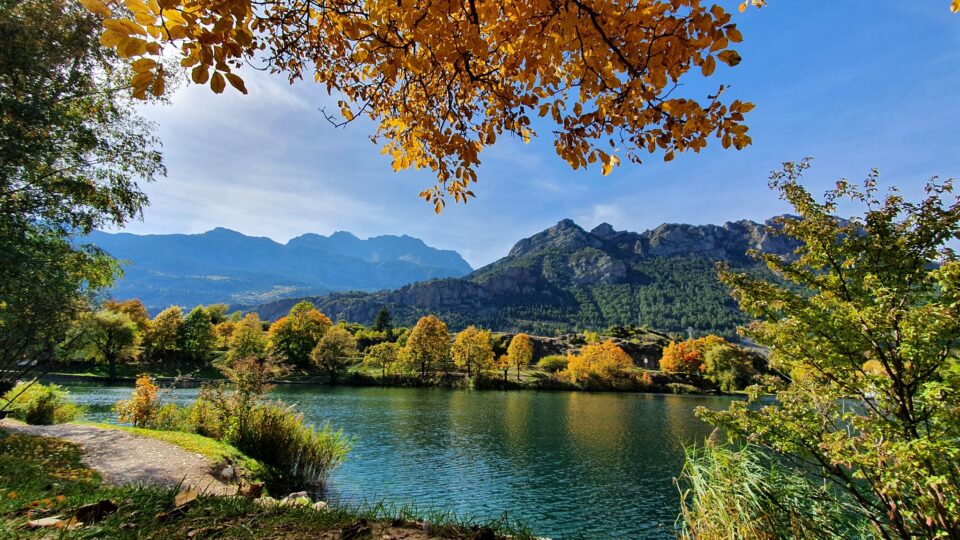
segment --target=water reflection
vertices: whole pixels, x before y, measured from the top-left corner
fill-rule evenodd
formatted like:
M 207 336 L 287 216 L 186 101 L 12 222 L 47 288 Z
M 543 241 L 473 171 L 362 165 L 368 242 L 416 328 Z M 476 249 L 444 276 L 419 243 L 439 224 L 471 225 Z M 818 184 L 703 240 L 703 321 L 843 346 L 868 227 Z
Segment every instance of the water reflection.
M 273 395 L 297 406 L 313 424 L 331 422 L 353 438 L 354 445 L 348 459 L 330 478 L 333 497 L 354 501 L 363 500 L 443 508 L 478 517 L 495 518 L 505 513 L 528 524 L 537 534 L 555 537 L 580 532 L 588 538 L 671 537 L 678 508 L 678 494 L 672 480 L 682 465 L 682 445 L 709 435 L 710 428 L 692 416 L 697 405 L 725 409 L 729 398 L 560 392 L 453 391 L 434 389 L 295 387 L 278 388 Z M 70 389 L 82 403 L 106 405 L 129 396 L 130 388 L 76 387 Z M 177 390 L 171 398 L 182 403 L 193 399 L 196 389 Z M 97 419 L 110 418 L 110 412 L 96 412 Z

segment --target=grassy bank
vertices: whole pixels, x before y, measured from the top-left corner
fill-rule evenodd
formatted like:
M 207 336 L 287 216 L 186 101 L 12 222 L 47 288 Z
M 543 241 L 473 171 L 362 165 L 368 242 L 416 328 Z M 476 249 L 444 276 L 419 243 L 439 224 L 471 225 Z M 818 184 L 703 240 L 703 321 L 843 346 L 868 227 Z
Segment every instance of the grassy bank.
M 402 508 L 388 508 L 382 505 L 363 507 L 330 507 L 320 512 L 308 507 L 286 506 L 263 507 L 256 500 L 240 497 L 202 497 L 177 509 L 174 491 L 144 487 L 112 487 L 103 485 L 97 474 L 81 463 L 82 451 L 77 445 L 56 439 L 0 433 L 0 513 L 4 518 L 0 523 L 0 538 L 153 538 L 343 538 L 345 532 L 370 530 L 356 538 L 409 535 L 405 538 L 492 538 L 509 534 L 518 539 L 533 538 L 530 534 L 502 522 L 479 524 L 465 521 L 444 513 L 420 513 Z M 79 507 L 110 499 L 118 508 L 98 521 L 74 528 L 52 529 L 30 529 L 27 521 L 58 515 L 68 519 L 76 515 Z

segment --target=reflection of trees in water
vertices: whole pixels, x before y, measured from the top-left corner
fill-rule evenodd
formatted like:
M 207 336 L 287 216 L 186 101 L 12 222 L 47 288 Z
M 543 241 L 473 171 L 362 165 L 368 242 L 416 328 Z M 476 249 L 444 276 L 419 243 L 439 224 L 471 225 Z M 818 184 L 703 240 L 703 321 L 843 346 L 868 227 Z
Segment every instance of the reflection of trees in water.
M 574 444 L 572 446 L 579 459 L 604 462 L 609 464 L 618 461 L 628 443 L 628 426 L 631 422 L 629 413 L 633 410 L 628 397 L 612 394 L 589 394 L 573 392 L 568 395 L 565 412 L 566 430 Z

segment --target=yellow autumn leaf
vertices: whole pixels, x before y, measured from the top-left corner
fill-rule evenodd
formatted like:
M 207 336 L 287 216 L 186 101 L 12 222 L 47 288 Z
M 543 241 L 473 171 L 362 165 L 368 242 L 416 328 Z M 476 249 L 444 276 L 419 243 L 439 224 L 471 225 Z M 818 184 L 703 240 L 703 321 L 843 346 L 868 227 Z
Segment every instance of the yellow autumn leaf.
M 218 94 L 223 92 L 225 85 L 225 81 L 223 76 L 218 72 L 214 72 L 211 78 L 210 82 L 210 86 L 213 91 Z
M 104 17 L 110 17 L 112 13 L 105 3 L 100 0 L 80 0 L 81 4 L 89 11 L 97 15 Z
M 209 77 L 209 72 L 207 66 L 199 65 L 194 68 L 191 73 L 191 78 L 193 82 L 197 84 L 202 85 L 206 83 Z
M 950 8 L 953 13 L 957 13 L 960 12 L 960 0 L 952 0 L 951 6 Z
M 236 75 L 231 73 L 226 73 L 226 78 L 233 87 L 237 90 L 244 94 L 248 94 L 244 81 L 240 77 Z
M 737 65 L 741 62 L 742 58 L 736 51 L 732 50 L 724 50 L 716 56 L 722 61 L 732 67 Z
M 708 55 L 701 66 L 701 71 L 704 76 L 709 76 L 715 71 L 716 63 L 714 58 L 712 55 Z

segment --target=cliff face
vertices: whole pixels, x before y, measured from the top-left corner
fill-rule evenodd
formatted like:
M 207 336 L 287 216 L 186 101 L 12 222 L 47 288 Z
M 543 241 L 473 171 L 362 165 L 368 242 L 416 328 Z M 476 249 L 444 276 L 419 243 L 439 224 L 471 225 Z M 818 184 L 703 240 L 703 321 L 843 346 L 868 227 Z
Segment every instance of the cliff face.
M 736 324 L 746 322 L 716 279 L 714 264 L 722 260 L 734 267 L 757 268 L 758 264 L 746 254 L 750 249 L 789 257 L 797 246 L 794 240 L 771 233 L 767 224 L 746 221 L 700 226 L 668 223 L 642 233 L 618 231 L 605 222 L 588 232 L 571 220 L 563 220 L 552 227 L 517 242 L 505 257 L 460 279 L 443 279 L 411 284 L 394 290 L 371 293 L 337 293 L 308 299 L 333 318 L 370 323 L 381 306 L 387 306 L 400 324 L 412 324 L 418 317 L 431 312 L 443 317 L 454 330 L 473 323 L 504 331 L 528 330 L 543 333 L 561 332 L 572 328 L 603 327 L 619 324 L 639 324 L 672 331 L 722 331 L 730 334 Z M 273 319 L 285 313 L 296 299 L 255 306 L 262 317 Z

